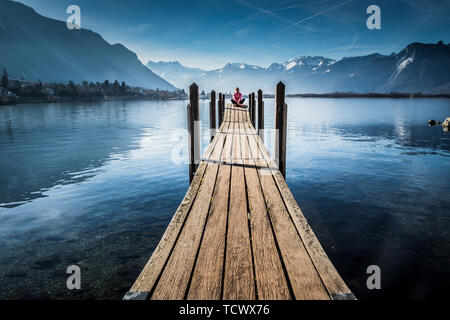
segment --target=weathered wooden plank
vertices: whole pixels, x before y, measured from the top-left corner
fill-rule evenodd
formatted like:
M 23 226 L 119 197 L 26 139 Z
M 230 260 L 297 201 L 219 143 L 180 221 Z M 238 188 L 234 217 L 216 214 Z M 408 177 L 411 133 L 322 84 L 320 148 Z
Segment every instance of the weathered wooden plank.
M 269 156 L 251 121 L 251 116 L 244 109 L 227 106 L 223 103 L 223 120 L 218 133 L 208 147 L 186 195 L 152 256 L 129 292 L 138 294 L 150 292 L 152 299 L 231 299 L 330 299 L 355 299 L 339 275 L 313 233 L 275 163 Z
M 227 135 L 226 142 L 225 146 L 222 152 L 222 163 L 229 164 L 233 163 L 232 162 L 232 146 L 233 142 L 234 122 L 234 114 L 231 109 L 228 108 L 225 110 L 225 114 L 227 118 L 226 123 L 230 124 L 229 125 L 226 130 L 222 132 Z
M 258 299 L 267 300 L 284 300 L 291 299 L 290 293 L 281 262 L 268 216 L 267 210 L 258 175 L 255 165 L 255 161 L 252 157 L 249 147 L 248 137 L 246 133 L 252 134 L 247 122 L 240 122 L 241 142 L 245 166 L 245 178 L 247 189 L 250 217 L 250 226 L 254 261 L 255 277 Z M 244 114 L 245 121 L 247 120 L 247 111 Z
M 234 300 L 238 299 L 247 300 L 254 300 L 256 296 L 249 234 L 247 204 L 243 165 L 241 154 L 240 140 L 239 135 L 233 135 L 233 163 L 231 175 L 230 204 L 228 220 L 228 225 L 225 264 L 223 298 L 227 300 Z M 233 113 L 242 120 L 242 112 L 240 113 L 233 108 Z M 239 128 L 235 126 L 235 131 Z
M 258 172 L 270 219 L 288 277 L 295 299 L 307 300 L 311 299 L 324 300 L 330 298 L 326 289 L 298 233 L 290 218 L 289 214 L 285 206 L 266 161 L 262 160 L 262 155 L 257 143 L 258 135 L 248 135 L 252 157 L 256 158 L 256 164 L 258 167 Z
M 151 257 L 143 269 L 130 290 L 130 292 L 151 292 L 158 277 L 165 264 L 183 224 L 186 218 L 199 189 L 205 171 L 208 164 L 202 161 L 199 166 L 192 182 L 185 196 L 170 222 L 158 245 L 155 249 Z M 204 158 L 209 158 L 215 146 L 221 135 L 217 134 L 205 152 Z M 220 131 L 224 130 L 221 126 Z
M 319 274 L 332 299 L 356 299 L 353 294 L 339 274 L 324 250 L 297 203 L 288 186 L 284 178 L 278 170 L 275 162 L 271 159 L 269 154 L 263 143 L 260 139 L 256 139 L 262 155 L 267 161 L 270 167 L 276 183 L 282 195 L 285 205 L 300 236 Z
M 153 293 L 150 299 L 161 300 L 170 300 L 183 299 L 185 295 L 203 231 L 210 204 L 218 170 L 218 163 L 213 162 L 209 162 L 197 195 L 178 239 L 164 269 Z M 225 136 L 221 134 L 218 142 L 212 152 L 209 160 L 219 161 L 221 156 Z
M 224 112 L 223 121 L 226 122 L 230 122 L 230 110 L 229 108 L 225 108 Z M 226 131 L 230 130 L 229 129 L 227 126 Z M 232 131 L 232 128 L 231 129 Z
M 196 264 L 193 273 L 188 295 L 187 299 L 200 300 L 206 300 L 211 299 L 218 301 L 221 297 L 225 249 L 226 230 L 228 207 L 231 165 L 221 164 L 219 170 L 208 218 L 205 229 Z M 226 160 L 227 155 L 230 155 L 233 139 L 231 134 L 227 134 L 224 147 L 222 154 L 222 160 Z M 223 122 L 229 125 L 233 126 L 235 125 L 229 122 Z

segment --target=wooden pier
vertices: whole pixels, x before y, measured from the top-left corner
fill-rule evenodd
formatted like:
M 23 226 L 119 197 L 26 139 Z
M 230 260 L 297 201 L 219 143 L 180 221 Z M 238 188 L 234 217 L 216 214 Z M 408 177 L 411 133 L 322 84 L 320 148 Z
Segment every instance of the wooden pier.
M 124 299 L 176 300 L 180 299 L 209 300 L 272 300 L 307 299 L 319 300 L 355 298 L 332 264 L 307 222 L 276 163 L 270 156 L 254 126 L 255 120 L 255 96 L 251 94 L 249 109 L 225 105 L 225 95 L 219 94 L 218 110 L 219 128 L 198 165 L 192 168 L 195 172 L 189 189 L 147 264 Z M 277 87 L 276 109 L 278 125 L 281 132 L 278 145 L 282 157 L 286 150 L 286 117 L 287 107 L 284 101 L 284 85 L 280 83 Z M 196 84 L 191 90 L 190 108 L 198 108 L 198 99 L 195 95 Z M 262 93 L 258 91 L 258 107 L 263 106 Z

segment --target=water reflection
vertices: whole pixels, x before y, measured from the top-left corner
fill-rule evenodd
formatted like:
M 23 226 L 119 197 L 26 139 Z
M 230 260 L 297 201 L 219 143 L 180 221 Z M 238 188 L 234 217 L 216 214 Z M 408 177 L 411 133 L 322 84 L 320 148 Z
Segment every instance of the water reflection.
M 0 298 L 120 298 L 133 282 L 155 247 L 188 187 L 188 166 L 181 160 L 187 157 L 183 133 L 186 126 L 186 101 L 163 102 L 110 102 L 91 104 L 24 105 L 0 107 L 0 255 Z M 444 177 L 449 175 L 450 139 L 439 126 L 427 126 L 427 119 L 446 118 L 450 109 L 448 100 L 332 99 L 288 99 L 287 182 L 316 234 L 338 270 L 359 298 L 395 297 L 400 298 L 428 298 L 441 295 L 450 286 L 450 219 L 448 190 L 450 183 Z M 81 292 L 68 292 L 65 286 L 65 267 L 75 263 L 81 266 L 84 280 Z M 369 292 L 365 287 L 365 268 L 372 263 L 380 265 L 383 275 L 382 292 Z M 202 100 L 199 117 L 204 120 L 203 150 L 209 142 L 208 103 Z M 273 128 L 273 100 L 265 99 L 266 128 Z

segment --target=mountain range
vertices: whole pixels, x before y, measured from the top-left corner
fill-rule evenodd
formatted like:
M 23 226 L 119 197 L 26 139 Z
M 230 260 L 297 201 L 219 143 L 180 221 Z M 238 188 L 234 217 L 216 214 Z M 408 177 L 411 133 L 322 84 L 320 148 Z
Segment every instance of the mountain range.
M 71 80 L 78 83 L 84 80 L 102 82 L 106 80 L 112 81 L 116 80 L 123 81 L 132 86 L 138 86 L 150 89 L 177 90 L 174 86 L 144 66 L 138 59 L 136 54 L 120 44 L 111 44 L 106 41 L 97 33 L 85 29 L 69 30 L 65 22 L 60 21 L 41 16 L 31 8 L 23 4 L 7 0 L 0 0 L 0 68 L 5 68 L 11 78 L 22 78 L 29 81 L 60 82 L 67 82 Z
M 237 85 L 244 92 L 255 91 L 260 88 L 266 93 L 273 93 L 275 85 L 279 80 L 285 82 L 287 93 L 318 93 L 347 92 L 364 93 L 369 92 L 384 93 L 395 92 L 450 93 L 450 45 L 441 41 L 435 44 L 411 43 L 399 52 L 386 55 L 376 53 L 357 57 L 345 57 L 337 61 L 323 56 L 302 56 L 280 63 L 272 63 L 268 68 L 242 63 L 229 63 L 220 69 L 208 70 L 183 66 L 180 62 L 149 61 L 146 67 L 141 63 L 136 54 L 121 44 L 110 44 L 97 33 L 86 29 L 69 30 L 64 22 L 42 16 L 26 5 L 8 0 L 0 0 L 0 68 L 6 68 L 10 78 L 49 82 L 67 82 L 71 80 L 77 83 L 86 80 L 95 82 L 112 81 L 125 81 L 128 85 L 143 87 L 149 89 L 174 90 L 178 88 L 187 89 L 192 82 L 196 82 L 202 90 L 233 91 Z
M 364 56 L 354 57 L 345 57 L 337 61 L 332 59 L 320 56 L 302 56 L 291 59 L 283 63 L 274 63 L 266 68 L 244 63 L 228 63 L 222 68 L 209 71 L 196 68 L 191 68 L 181 65 L 178 61 L 170 62 L 157 62 L 149 61 L 147 67 L 178 87 L 186 89 L 192 82 L 196 82 L 202 90 L 208 91 L 213 89 L 221 91 L 232 91 L 234 86 L 239 86 L 243 92 L 255 91 L 260 88 L 266 93 L 273 93 L 275 85 L 279 80 L 285 82 L 287 93 L 316 93 L 347 92 L 364 93 L 369 92 L 384 93 L 395 92 L 450 93 L 450 45 L 440 41 L 435 44 L 411 43 L 399 52 L 386 55 L 376 53 Z

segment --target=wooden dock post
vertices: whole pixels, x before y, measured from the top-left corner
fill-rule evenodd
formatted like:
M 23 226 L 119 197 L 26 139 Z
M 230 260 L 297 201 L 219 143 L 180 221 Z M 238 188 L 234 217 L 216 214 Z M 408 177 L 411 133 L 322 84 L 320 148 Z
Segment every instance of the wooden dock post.
M 197 84 L 193 83 L 190 87 L 190 102 L 187 108 L 188 131 L 189 133 L 189 175 L 190 181 L 191 183 L 200 161 L 200 133 L 199 110 L 199 99 L 198 88 Z
M 286 144 L 287 122 L 287 106 L 285 102 L 285 85 L 281 81 L 276 85 L 275 106 L 275 128 L 276 132 L 275 147 L 275 159 L 278 165 L 279 169 L 284 178 L 286 178 Z
M 262 99 L 262 91 L 260 88 L 258 91 L 258 129 L 259 135 L 262 141 L 264 141 L 264 103 Z
M 226 113 L 225 112 L 226 104 L 226 93 L 223 93 L 222 96 L 222 114 Z
M 225 110 L 225 93 L 222 93 L 221 108 L 222 118 L 222 122 L 223 120 L 223 118 Z
M 216 94 L 214 90 L 211 91 L 210 111 L 210 129 L 211 141 L 212 141 L 216 133 Z
M 218 108 L 218 120 L 219 124 L 218 122 L 219 127 L 220 127 L 223 121 L 223 117 L 222 102 L 222 93 L 219 93 Z
M 253 109 L 252 102 L 252 95 L 250 92 L 248 95 L 248 104 L 249 116 L 250 122 L 251 122 L 253 110 L 251 109 Z
M 254 92 L 251 94 L 252 106 L 251 121 L 254 127 L 255 129 L 256 127 L 255 119 L 256 109 L 255 94 Z

